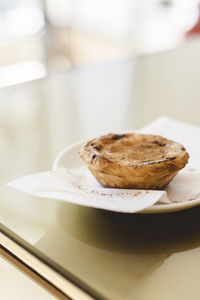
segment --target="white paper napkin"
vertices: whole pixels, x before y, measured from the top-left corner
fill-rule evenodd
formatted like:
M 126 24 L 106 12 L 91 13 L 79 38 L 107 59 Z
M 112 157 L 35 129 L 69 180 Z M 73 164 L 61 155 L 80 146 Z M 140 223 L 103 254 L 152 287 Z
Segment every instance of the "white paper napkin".
M 165 191 L 128 190 L 126 189 L 112 189 L 104 188 L 99 184 L 85 167 L 67 169 L 65 168 L 27 176 L 16 180 L 8 184 L 10 186 L 36 196 L 47 198 L 52 198 L 69 202 L 85 206 L 126 213 L 132 213 L 140 211 L 159 203 L 171 203 L 194 200 L 200 197 L 200 172 L 196 168 L 200 168 L 200 128 L 180 122 L 164 117 L 162 117 L 146 126 L 140 131 L 145 133 L 158 134 L 181 143 L 185 146 L 190 155 L 190 161 L 187 167 L 181 171 L 171 182 L 168 186 Z
M 61 169 L 27 176 L 10 183 L 9 186 L 13 187 L 36 196 L 61 200 L 85 206 L 120 212 L 129 212 L 133 213 L 144 209 L 152 205 L 160 199 L 166 197 L 166 193 L 163 191 L 151 191 L 153 192 L 138 190 L 105 189 L 99 185 L 86 168 L 82 167 L 83 168 L 65 169 Z

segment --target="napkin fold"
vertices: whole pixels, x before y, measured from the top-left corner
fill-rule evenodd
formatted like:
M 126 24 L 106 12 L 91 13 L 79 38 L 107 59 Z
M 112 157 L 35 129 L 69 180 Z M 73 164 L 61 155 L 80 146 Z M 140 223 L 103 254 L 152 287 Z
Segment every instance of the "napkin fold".
M 180 171 L 177 176 L 173 179 L 164 191 L 117 189 L 103 188 L 90 173 L 87 168 L 82 166 L 74 168 L 68 168 L 67 164 L 56 170 L 30 175 L 16 180 L 7 184 L 9 186 L 39 197 L 58 199 L 80 205 L 126 213 L 135 213 L 157 204 L 168 204 L 194 200 L 200 198 L 200 134 L 200 129 L 199 127 L 186 124 L 166 117 L 162 117 L 151 123 L 147 126 L 140 130 L 140 132 L 152 134 L 158 134 L 181 143 L 185 146 L 190 155 L 190 161 L 186 168 Z M 78 153 L 74 153 L 75 157 L 78 156 Z M 67 155 L 67 151 L 62 155 Z

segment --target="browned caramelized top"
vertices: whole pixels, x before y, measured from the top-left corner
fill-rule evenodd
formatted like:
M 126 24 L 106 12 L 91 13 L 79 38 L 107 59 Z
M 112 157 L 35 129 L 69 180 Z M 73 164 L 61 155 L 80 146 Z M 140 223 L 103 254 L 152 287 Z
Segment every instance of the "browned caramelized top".
M 92 154 L 92 159 L 95 159 L 97 155 L 108 159 L 112 161 L 122 161 L 128 164 L 132 164 L 141 165 L 150 164 L 167 160 L 174 160 L 181 152 L 185 152 L 185 148 L 180 144 L 160 136 L 140 134 L 130 133 L 132 134 L 110 134 L 91 140 L 86 146 Z

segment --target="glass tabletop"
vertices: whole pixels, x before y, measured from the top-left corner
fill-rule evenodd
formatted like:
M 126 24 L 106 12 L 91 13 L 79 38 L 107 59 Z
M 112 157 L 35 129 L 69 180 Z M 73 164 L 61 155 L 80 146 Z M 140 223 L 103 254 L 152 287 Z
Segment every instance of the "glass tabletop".
M 198 124 L 198 118 L 195 119 L 196 111 L 191 106 L 189 115 L 187 103 L 183 104 L 181 111 L 179 104 L 182 94 L 176 94 L 176 100 L 169 98 L 168 103 L 160 104 L 160 92 L 156 85 L 160 72 L 159 66 L 155 71 L 155 58 L 162 62 L 160 57 L 133 58 L 110 64 L 75 69 L 24 85 L 18 86 L 0 91 L 0 129 L 1 143 L 0 170 L 1 174 L 0 195 L 0 212 L 1 232 L 24 248 L 32 255 L 43 262 L 62 276 L 70 280 L 94 299 L 129 299 L 148 300 L 162 299 L 197 299 L 200 292 L 198 281 L 200 274 L 199 262 L 200 250 L 200 230 L 199 223 L 200 211 L 199 207 L 177 213 L 154 215 L 125 214 L 113 213 L 71 204 L 61 201 L 34 197 L 7 187 L 4 183 L 29 174 L 52 169 L 53 162 L 57 154 L 66 146 L 78 140 L 108 132 L 116 132 L 126 129 L 136 129 L 164 113 L 169 105 L 167 115 Z M 150 65 L 157 80 L 148 77 Z M 152 98 L 146 99 L 145 93 L 149 93 Z M 196 104 L 197 95 L 192 99 Z M 157 95 L 157 102 L 153 96 Z M 187 94 L 187 85 L 184 92 Z M 152 105 L 151 109 L 145 110 Z M 173 110 L 169 108 L 173 105 Z

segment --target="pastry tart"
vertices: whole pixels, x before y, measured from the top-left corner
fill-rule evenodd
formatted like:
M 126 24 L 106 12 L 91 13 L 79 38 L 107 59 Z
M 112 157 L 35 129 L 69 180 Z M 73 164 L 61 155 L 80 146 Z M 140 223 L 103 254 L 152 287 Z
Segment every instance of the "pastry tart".
M 163 189 L 170 182 L 180 169 L 181 169 L 187 164 L 189 156 L 184 147 L 180 144 L 174 141 L 165 138 L 161 136 L 131 133 L 125 134 L 109 134 L 90 140 L 84 144 L 79 153 L 81 157 L 91 172 L 100 184 L 105 187 L 112 188 L 152 189 Z

